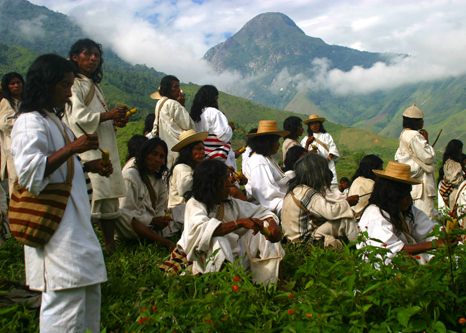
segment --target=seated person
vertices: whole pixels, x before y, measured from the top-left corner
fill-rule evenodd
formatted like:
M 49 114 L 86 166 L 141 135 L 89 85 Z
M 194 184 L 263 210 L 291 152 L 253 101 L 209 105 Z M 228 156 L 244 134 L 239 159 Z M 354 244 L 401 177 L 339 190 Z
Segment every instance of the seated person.
M 349 180 L 347 177 L 342 177 L 340 180 L 339 186 L 338 187 L 340 191 L 341 192 L 345 194 L 349 193 L 348 192 L 348 189 L 350 185 Z
M 145 142 L 138 152 L 136 156 L 134 165 L 126 169 L 123 173 L 126 189 L 126 196 L 119 199 L 119 204 L 121 215 L 118 219 L 115 225 L 115 232 L 118 237 L 129 239 L 143 238 L 151 241 L 158 242 L 167 247 L 170 251 L 174 249 L 175 244 L 165 238 L 175 231 L 175 226 L 172 220 L 169 216 L 164 216 L 167 208 L 167 189 L 165 184 L 162 179 L 163 174 L 167 171 L 166 162 L 166 157 L 168 152 L 167 145 L 160 138 L 156 137 Z
M 367 231 L 369 238 L 366 242 L 357 244 L 357 248 L 361 248 L 367 245 L 386 248 L 390 250 L 385 259 L 385 264 L 389 263 L 394 256 L 400 251 L 414 255 L 421 255 L 420 263 L 425 263 L 429 257 L 422 252 L 432 249 L 432 238 L 427 236 L 435 225 L 423 211 L 413 206 L 413 200 L 411 196 L 411 188 L 413 184 L 420 184 L 421 180 L 411 178 L 411 170 L 409 165 L 396 162 L 389 162 L 385 171 L 379 170 L 372 170 L 379 177 L 375 182 L 373 191 L 369 201 L 369 206 L 365 209 L 359 222 L 360 229 Z M 436 240 L 436 248 L 444 242 Z M 381 242 L 372 239 L 380 240 Z
M 264 207 L 229 197 L 230 183 L 228 167 L 219 160 L 205 160 L 198 165 L 194 172 L 192 190 L 186 194 L 187 202 L 185 212 L 185 226 L 178 247 L 187 254 L 187 260 L 193 262 L 193 274 L 219 271 L 226 260 L 232 264 L 237 260 L 244 269 L 252 272 L 255 281 L 276 283 L 278 278 L 279 264 L 285 254 L 280 244 L 281 234 L 277 225 L 278 217 Z M 262 234 L 264 225 L 270 232 L 270 236 L 266 237 Z M 262 260 L 258 263 L 262 268 L 257 271 L 257 258 Z M 219 250 L 213 258 L 210 257 Z
M 135 157 L 137 153 L 144 143 L 149 140 L 148 138 L 142 135 L 133 135 L 135 136 L 131 137 L 127 144 L 128 154 L 126 161 L 123 167 L 122 168 L 122 172 L 128 168 L 134 165 Z
M 288 177 L 290 179 L 294 178 L 295 175 L 294 170 L 294 166 L 297 161 L 301 158 L 308 154 L 308 151 L 304 148 L 299 145 L 300 146 L 294 146 L 288 149 L 285 160 L 283 169 L 282 169 Z
M 341 201 L 330 200 L 327 196 L 333 175 L 328 168 L 328 164 L 325 158 L 316 154 L 308 154 L 295 164 L 295 177 L 289 183 L 289 189 L 283 203 L 282 220 L 282 225 L 285 237 L 292 242 L 305 241 L 312 238 L 317 241 L 324 239 L 324 247 L 342 248 L 342 243 L 337 238 L 347 239 L 351 242 L 356 240 L 358 234 L 353 212 L 350 206 L 356 204 L 359 196 L 353 196 Z

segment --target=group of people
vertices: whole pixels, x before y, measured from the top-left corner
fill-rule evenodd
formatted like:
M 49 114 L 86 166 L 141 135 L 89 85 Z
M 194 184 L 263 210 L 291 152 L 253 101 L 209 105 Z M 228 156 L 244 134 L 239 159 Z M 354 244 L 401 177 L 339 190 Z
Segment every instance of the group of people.
M 280 263 L 285 255 L 282 241 L 311 243 L 320 242 L 327 248 L 340 249 L 345 243 L 358 240 L 358 226 L 368 231 L 370 245 L 382 246 L 378 239 L 391 251 L 386 260 L 400 251 L 417 255 L 442 244 L 443 240 L 433 241 L 427 237 L 433 225 L 435 187 L 434 166 L 435 152 L 428 142 L 427 132 L 423 129 L 423 113 L 415 104 L 403 113 L 403 130 L 394 160 L 383 171 L 383 161 L 375 155 L 365 155 L 354 175 L 349 189 L 340 192 L 335 166 L 339 153 L 333 138 L 324 128 L 325 118 L 314 115 L 303 121 L 300 117 L 287 117 L 281 131 L 276 120 L 263 120 L 247 134 L 247 146 L 233 151 L 231 141 L 235 127 L 219 109 L 217 88 L 210 85 L 202 86 L 195 95 L 190 112 L 185 109 L 185 97 L 175 76 L 164 76 L 157 91 L 151 96 L 158 101 L 143 133 L 132 138 L 128 144 L 129 158 L 121 169 L 115 132 L 129 121 L 128 108 L 124 105 L 108 110 L 100 84 L 103 76 L 103 51 L 100 45 L 89 39 L 78 40 L 71 48 L 68 60 L 53 54 L 39 56 L 30 67 L 25 81 L 18 73 L 6 74 L 2 80 L 3 98 L 0 104 L 1 157 L 2 179 L 8 179 L 11 196 L 13 186 L 18 185 L 37 196 L 48 184 L 64 182 L 69 171 L 68 164 L 73 163 L 72 187 L 64 215 L 51 239 L 44 245 L 35 248 L 25 245 L 26 284 L 32 289 L 42 291 L 40 332 L 100 331 L 100 284 L 107 279 L 103 253 L 91 223 L 99 223 L 107 252 L 116 251 L 115 238 L 140 239 L 161 243 L 171 252 L 184 256 L 192 274 L 220 271 L 226 262 L 238 265 L 251 272 L 255 281 L 265 283 L 281 283 Z M 444 205 L 453 207 L 465 175 L 461 141 L 452 140 L 445 151 L 443 173 L 439 188 Z M 275 160 L 282 139 L 283 163 Z M 92 186 L 92 199 L 89 200 L 87 174 Z M 176 244 L 169 238 L 176 233 L 181 237 Z M 241 155 L 241 169 L 237 170 L 236 160 Z M 303 124 L 307 126 L 307 135 L 299 142 L 304 130 Z

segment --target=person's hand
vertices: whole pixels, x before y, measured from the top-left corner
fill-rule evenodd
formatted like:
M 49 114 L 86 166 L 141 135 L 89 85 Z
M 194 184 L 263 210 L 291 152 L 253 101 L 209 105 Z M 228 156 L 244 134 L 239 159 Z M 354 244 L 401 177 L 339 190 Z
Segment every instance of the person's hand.
M 158 217 L 154 217 L 151 222 L 150 224 L 156 228 L 156 229 L 160 229 L 159 230 L 164 228 L 167 227 L 171 220 L 172 221 L 174 220 L 169 216 L 160 216 Z
M 176 248 L 176 244 L 168 240 L 166 240 L 166 242 L 162 245 L 166 246 L 170 253 Z
M 243 218 L 245 219 L 241 219 L 237 220 L 238 226 L 240 226 L 247 229 L 252 229 L 254 235 L 262 229 L 263 225 L 263 221 L 259 220 L 261 219 L 253 218 L 254 219 L 247 218 Z M 256 223 L 253 222 L 255 221 Z
M 351 195 L 353 196 L 348 196 L 346 199 L 346 200 L 349 204 L 350 206 L 354 206 L 358 203 L 359 199 L 359 195 Z
M 236 126 L 234 122 L 230 122 L 229 125 L 231 128 L 233 132 L 236 128 Z
M 312 137 L 308 137 L 308 138 L 305 145 L 306 145 L 307 149 L 311 143 L 315 140 L 314 136 L 310 136 Z
M 88 172 L 97 173 L 101 176 L 106 177 L 108 178 L 113 172 L 113 167 L 111 162 L 110 161 L 108 165 L 104 166 L 103 163 L 102 159 L 97 159 L 84 163 L 84 167 Z
M 78 153 L 82 153 L 90 150 L 94 150 L 99 148 L 98 136 L 95 134 L 89 134 L 88 136 L 84 135 L 81 136 L 75 140 L 64 147 L 64 148 L 69 150 L 74 154 Z
M 425 129 L 422 129 L 418 130 L 420 134 L 424 137 L 427 142 L 428 142 L 428 133 Z
M 267 218 L 267 221 L 269 225 L 268 228 L 271 234 L 268 238 L 269 241 L 273 243 L 277 242 L 281 240 L 282 236 L 281 232 L 277 224 L 273 218 Z
M 115 123 L 120 123 L 125 121 L 126 119 L 126 123 L 128 120 L 126 114 L 128 110 L 128 107 L 124 105 L 120 106 L 117 106 L 107 113 L 107 117 L 108 119 L 112 119 Z
M 185 97 L 184 93 L 180 90 L 178 98 L 176 99 L 184 108 L 185 104 Z
M 459 241 L 460 241 L 459 237 L 450 235 L 447 234 L 447 237 L 442 239 L 438 240 L 435 241 L 435 248 L 441 247 L 446 245 L 453 246 L 457 246 L 458 242 Z
M 123 128 L 126 126 L 129 121 L 129 117 L 126 117 L 122 119 L 117 121 L 118 120 L 114 120 L 114 125 L 118 127 Z

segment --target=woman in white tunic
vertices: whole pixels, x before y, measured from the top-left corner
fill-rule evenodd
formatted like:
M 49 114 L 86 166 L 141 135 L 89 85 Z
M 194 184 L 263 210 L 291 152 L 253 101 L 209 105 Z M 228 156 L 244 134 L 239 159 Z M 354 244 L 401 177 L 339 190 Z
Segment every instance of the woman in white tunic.
M 167 207 L 168 191 L 162 177 L 167 170 L 166 163 L 166 157 L 168 153 L 168 149 L 164 141 L 157 137 L 144 143 L 137 153 L 135 158 L 135 162 L 123 172 L 127 192 L 126 196 L 120 199 L 120 209 L 122 214 L 116 222 L 115 229 L 117 236 L 129 239 L 134 239 L 139 237 L 160 243 L 165 246 L 171 251 L 175 247 L 174 243 L 164 238 L 170 235 L 174 230 L 175 226 L 173 225 L 171 217 L 165 215 L 167 211 Z
M 240 265 L 246 270 L 251 270 L 255 281 L 276 283 L 279 275 L 279 264 L 285 254 L 280 244 L 281 234 L 277 225 L 278 219 L 273 213 L 263 207 L 229 197 L 231 183 L 227 166 L 218 160 L 205 160 L 195 169 L 193 188 L 192 192 L 187 193 L 191 196 L 187 203 L 185 213 L 185 228 L 178 244 L 187 255 L 187 259 L 193 262 L 193 274 L 219 271 L 225 261 L 234 264 L 238 259 Z M 264 225 L 269 228 L 270 236 L 266 237 L 262 234 Z M 261 270 L 257 270 L 257 259 L 260 259 Z
M 434 215 L 434 199 L 437 193 L 435 181 L 435 152 L 433 148 L 428 142 L 428 132 L 422 128 L 424 124 L 423 118 L 425 114 L 414 104 L 404 111 L 403 116 L 403 129 L 399 139 L 399 147 L 395 155 L 395 161 L 410 165 L 411 169 L 411 177 L 420 180 L 419 184 L 413 185 L 411 195 L 414 206 L 422 210 L 432 219 Z
M 203 141 L 207 138 L 208 132 L 197 133 L 193 130 L 189 130 L 182 133 L 179 138 L 179 143 L 174 146 L 171 150 L 179 153 L 174 165 L 172 167 L 168 176 L 169 193 L 168 204 L 168 208 L 170 209 L 176 206 L 185 204 L 186 202 L 184 196 L 186 192 L 192 189 L 192 177 L 194 170 L 198 164 L 204 160 L 205 154 Z
M 411 255 L 421 255 L 421 263 L 425 263 L 429 258 L 424 252 L 433 248 L 432 243 L 433 238 L 427 237 L 435 225 L 424 212 L 411 205 L 413 201 L 411 197 L 411 186 L 420 183 L 421 181 L 411 177 L 410 165 L 394 162 L 389 162 L 385 171 L 379 170 L 373 172 L 379 177 L 376 181 L 368 206 L 365 210 L 359 222 L 360 230 L 367 231 L 369 239 L 363 243 L 357 244 L 358 249 L 368 245 L 385 248 L 391 250 L 384 259 L 386 265 L 400 250 Z M 436 247 L 442 244 L 442 241 L 436 241 Z
M 291 132 L 285 138 L 282 146 L 283 160 L 282 164 L 285 165 L 286 160 L 286 156 L 289 149 L 295 146 L 302 146 L 298 141 L 304 130 L 303 125 L 301 118 L 294 116 L 290 117 L 286 118 L 283 124 L 283 130 Z
M 301 142 L 302 146 L 312 153 L 317 153 L 321 156 L 327 159 L 329 168 L 333 175 L 331 186 L 332 189 L 338 189 L 338 181 L 335 163 L 339 158 L 339 153 L 333 138 L 323 127 L 323 122 L 325 122 L 325 118 L 314 115 L 310 115 L 308 119 L 303 122 L 308 125 L 308 135 L 303 138 Z
M 461 141 L 454 139 L 448 143 L 443 156 L 443 168 L 444 174 L 439 190 L 439 200 L 438 204 L 439 208 L 445 206 L 449 206 L 450 210 L 454 208 L 458 190 L 461 183 L 465 180 L 465 176 L 463 170 L 461 158 L 463 145 Z M 446 191 L 442 190 L 444 189 L 449 189 Z
M 260 120 L 257 133 L 251 133 L 246 136 L 250 139 L 250 144 L 252 152 L 247 162 L 247 168 L 242 170 L 248 179 L 248 185 L 246 188 L 248 197 L 253 197 L 262 205 L 275 213 L 280 216 L 282 210 L 283 200 L 287 191 L 287 183 L 289 179 L 279 166 L 277 162 L 272 156 L 278 152 L 280 137 L 286 136 L 290 132 L 286 131 L 279 131 L 277 122 L 274 120 Z
M 0 177 L 3 180 L 8 179 L 9 191 L 10 196 L 17 176 L 15 171 L 13 158 L 10 151 L 11 145 L 11 131 L 15 122 L 19 107 L 23 94 L 24 79 L 20 74 L 13 72 L 3 75 L 1 87 L 2 85 L 3 98 L 0 102 L 0 132 L 1 154 Z
M 204 140 L 205 154 L 207 159 L 218 159 L 225 163 L 231 150 L 231 140 L 233 133 L 232 127 L 230 126 L 226 117 L 218 108 L 218 100 L 219 94 L 217 89 L 214 86 L 206 85 L 201 87 L 194 97 L 193 104 L 191 110 L 190 115 L 194 122 L 196 132 L 207 132 L 209 133 L 208 137 Z
M 90 207 L 83 170 L 75 155 L 98 147 L 97 135 L 83 136 L 65 146 L 64 132 L 73 140 L 73 134 L 60 120 L 56 113 L 63 110 L 71 95 L 71 89 L 74 79 L 73 67 L 63 58 L 52 54 L 41 56 L 32 64 L 28 72 L 24 98 L 20 110 L 20 114 L 12 131 L 12 151 L 20 185 L 37 196 L 49 183 L 65 182 L 67 170 L 67 160 L 71 157 L 74 164 L 74 174 L 71 191 L 63 218 L 49 242 L 36 248 L 25 246 L 26 283 L 33 290 L 43 291 L 40 315 L 40 331 L 45 333 L 84 332 L 89 329 L 93 332 L 100 332 L 100 283 L 107 281 L 105 265 L 101 248 L 90 221 Z M 112 164 L 104 168 L 101 159 L 84 162 L 84 170 L 108 177 L 112 171 Z
M 318 241 L 323 239 L 325 247 L 342 248 L 341 239 L 352 242 L 356 240 L 358 234 L 353 212 L 350 207 L 358 202 L 358 195 L 349 197 L 344 200 L 335 201 L 327 197 L 327 189 L 330 185 L 332 175 L 327 166 L 326 159 L 316 154 L 308 154 L 295 164 L 295 176 L 289 183 L 289 189 L 284 201 L 281 219 L 285 237 L 292 242 L 304 241 L 312 239 Z
M 377 178 L 373 171 L 374 169 L 379 170 L 383 170 L 383 160 L 375 155 L 366 155 L 361 161 L 358 168 L 352 178 L 352 183 L 348 193 L 349 196 L 354 195 L 358 195 L 359 199 L 358 203 L 352 207 L 353 212 L 354 210 L 356 220 L 359 221 L 363 211 L 368 204 L 373 188 L 376 178 Z

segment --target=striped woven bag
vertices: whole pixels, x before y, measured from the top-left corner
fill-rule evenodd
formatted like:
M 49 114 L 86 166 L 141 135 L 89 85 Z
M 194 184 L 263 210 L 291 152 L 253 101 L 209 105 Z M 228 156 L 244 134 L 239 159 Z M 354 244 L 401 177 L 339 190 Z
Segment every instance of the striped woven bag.
M 9 218 L 11 233 L 20 243 L 33 247 L 37 247 L 45 244 L 50 240 L 62 219 L 66 208 L 72 185 L 72 178 L 74 174 L 74 155 L 67 160 L 67 177 L 65 182 L 48 184 L 37 197 L 20 186 L 17 180 L 14 185 L 9 205 Z M 65 145 L 70 143 L 70 139 L 53 115 L 49 115 L 59 129 L 65 140 Z

